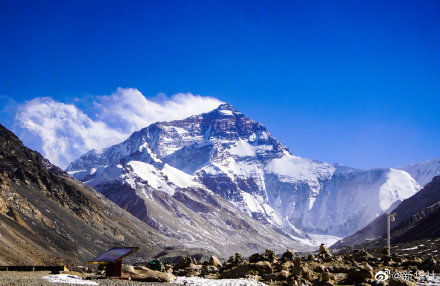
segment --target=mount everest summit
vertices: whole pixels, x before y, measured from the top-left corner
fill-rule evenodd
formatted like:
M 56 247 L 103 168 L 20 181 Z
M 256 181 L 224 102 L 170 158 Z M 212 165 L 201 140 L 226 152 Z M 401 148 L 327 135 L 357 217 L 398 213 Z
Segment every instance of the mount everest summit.
M 250 119 L 229 104 L 223 104 L 213 111 L 182 120 L 155 123 L 134 133 L 126 141 L 99 151 L 91 150 L 68 166 L 67 171 L 76 178 L 92 186 L 117 204 L 165 235 L 185 240 L 190 244 L 196 241 L 214 241 L 218 231 L 224 241 L 236 229 L 251 229 L 254 220 L 258 221 L 256 231 L 265 233 L 269 237 L 274 230 L 278 234 L 277 238 L 287 244 L 286 239 L 293 239 L 305 244 L 315 234 L 346 236 L 359 230 L 385 211 L 396 207 L 399 202 L 415 194 L 421 187 L 406 171 L 389 168 L 362 170 L 305 159 L 294 155 L 261 124 Z M 256 220 L 239 219 L 233 217 L 229 220 L 223 216 L 234 212 L 243 213 Z

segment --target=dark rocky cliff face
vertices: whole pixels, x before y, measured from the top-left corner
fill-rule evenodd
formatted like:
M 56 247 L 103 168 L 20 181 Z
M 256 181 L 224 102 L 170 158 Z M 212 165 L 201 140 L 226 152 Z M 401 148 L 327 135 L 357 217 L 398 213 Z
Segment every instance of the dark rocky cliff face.
M 116 245 L 132 245 L 141 246 L 143 250 L 140 254 L 152 256 L 167 240 L 158 233 L 120 208 L 91 188 L 77 181 L 45 159 L 38 153 L 26 148 L 14 134 L 0 125 L 0 264 L 28 264 L 75 263 L 85 263 L 100 252 Z

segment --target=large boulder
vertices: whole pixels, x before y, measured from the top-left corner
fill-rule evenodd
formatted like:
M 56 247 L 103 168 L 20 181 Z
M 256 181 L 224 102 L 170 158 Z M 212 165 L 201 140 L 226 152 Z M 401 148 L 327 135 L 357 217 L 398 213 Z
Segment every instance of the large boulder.
M 294 253 L 289 250 L 288 250 L 282 254 L 281 261 L 285 262 L 288 261 L 293 261 L 295 257 Z
M 249 258 L 249 262 L 251 263 L 255 263 L 261 261 L 266 261 L 269 259 L 264 255 L 259 253 L 256 253 L 252 254 Z
M 146 267 L 125 267 L 125 270 L 123 267 L 123 272 L 124 271 L 126 276 L 131 277 L 132 281 L 151 282 L 173 282 L 176 278 L 177 277 L 172 274 L 167 272 L 163 272 L 152 270 Z
M 122 265 L 122 268 L 121 269 L 122 273 L 133 274 L 137 273 L 136 272 L 134 268 L 134 266 L 130 265 Z
M 321 244 L 320 247 L 320 254 L 327 255 L 331 255 L 330 250 L 324 245 L 326 244 Z
M 302 275 L 301 274 L 301 259 L 298 257 L 297 256 L 294 260 L 293 267 L 291 271 L 293 275 L 298 276 Z
M 261 275 L 272 273 L 273 271 L 272 267 L 269 261 L 260 261 L 254 264 L 256 269 Z
M 221 267 L 222 265 L 222 264 L 219 259 L 215 256 L 212 255 L 209 260 L 209 265 L 212 266 L 217 267 Z

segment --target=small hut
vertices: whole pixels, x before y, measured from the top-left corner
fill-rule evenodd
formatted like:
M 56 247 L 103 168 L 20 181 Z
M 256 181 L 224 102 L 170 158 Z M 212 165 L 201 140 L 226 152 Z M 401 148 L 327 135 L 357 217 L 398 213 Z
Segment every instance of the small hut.
M 89 261 L 89 264 L 105 264 L 105 269 L 106 277 L 121 277 L 122 259 L 135 252 L 140 248 L 136 247 L 115 247 L 96 257 Z

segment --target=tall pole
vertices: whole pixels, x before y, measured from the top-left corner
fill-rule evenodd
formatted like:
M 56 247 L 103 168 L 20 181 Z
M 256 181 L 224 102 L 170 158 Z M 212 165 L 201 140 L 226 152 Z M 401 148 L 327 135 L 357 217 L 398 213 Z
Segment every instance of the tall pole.
M 391 245 L 390 244 L 390 236 L 391 238 L 390 231 L 390 223 L 394 221 L 395 221 L 395 219 L 396 213 L 386 213 L 387 221 L 387 255 L 390 256 Z
M 387 221 L 387 255 L 390 256 L 390 213 L 386 213 Z

